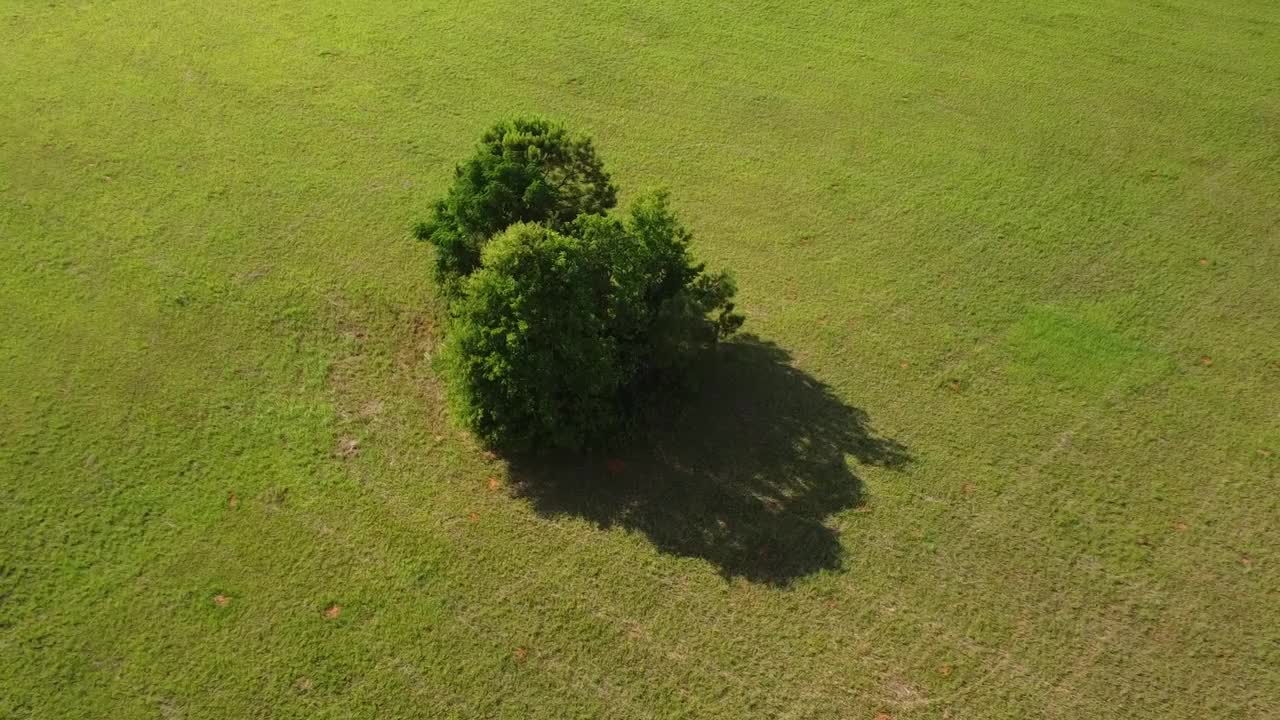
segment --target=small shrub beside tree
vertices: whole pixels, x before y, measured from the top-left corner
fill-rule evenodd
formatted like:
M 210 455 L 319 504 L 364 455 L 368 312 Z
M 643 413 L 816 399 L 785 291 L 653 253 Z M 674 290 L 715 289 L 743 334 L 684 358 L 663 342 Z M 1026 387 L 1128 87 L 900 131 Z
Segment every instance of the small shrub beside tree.
M 656 392 L 685 384 L 694 357 L 740 328 L 744 318 L 734 311 L 735 284 L 727 273 L 708 273 L 690 254 L 691 235 L 672 211 L 666 193 L 641 195 L 624 214 L 607 214 L 615 206 L 617 192 L 588 138 L 571 136 L 562 126 L 536 117 L 501 121 L 484 134 L 472 158 L 458 167 L 453 184 L 415 234 L 436 247 L 437 278 L 449 299 L 450 321 L 443 352 L 443 365 L 455 411 L 464 424 L 491 446 L 512 451 L 580 449 L 596 446 L 620 432 Z

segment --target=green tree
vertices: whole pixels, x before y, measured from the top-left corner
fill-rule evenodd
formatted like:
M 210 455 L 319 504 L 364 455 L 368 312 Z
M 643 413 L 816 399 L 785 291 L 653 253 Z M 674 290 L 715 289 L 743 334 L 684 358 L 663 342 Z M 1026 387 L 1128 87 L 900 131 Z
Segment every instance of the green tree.
M 537 117 L 503 120 L 484 133 L 472 157 L 456 168 L 453 185 L 435 205 L 430 220 L 415 227 L 415 233 L 435 245 L 438 279 L 449 297 L 450 325 L 443 358 L 453 404 L 461 420 L 488 444 L 509 449 L 581 448 L 601 442 L 626 425 L 638 406 L 658 389 L 682 383 L 696 354 L 739 328 L 743 318 L 733 310 L 734 283 L 726 273 L 709 273 L 691 257 L 690 234 L 671 209 L 667 194 L 642 195 L 623 216 L 605 214 L 616 204 L 616 190 L 588 138 L 570 135 L 563 126 Z
M 616 339 L 610 336 L 605 309 L 599 301 L 610 293 L 598 257 L 579 238 L 563 235 L 545 226 L 518 223 L 496 237 L 484 247 L 481 266 L 462 282 L 462 294 L 453 304 L 454 315 L 443 351 L 456 412 L 468 427 L 489 444 L 516 450 L 547 447 L 576 448 L 616 429 L 619 420 L 615 402 L 626 375 Z
M 626 425 L 635 407 L 656 389 L 680 381 L 695 354 L 736 330 L 743 320 L 732 311 L 733 284 L 726 274 L 709 275 L 690 259 L 688 233 L 669 208 L 665 193 L 638 199 L 626 220 L 600 215 L 581 215 L 563 234 L 543 225 L 515 224 L 485 246 L 479 268 L 463 281 L 452 307 L 453 319 L 446 345 L 446 367 L 458 416 L 479 436 L 492 445 L 513 449 L 579 448 L 599 443 Z
M 472 157 L 455 169 L 454 181 L 443 198 L 435 202 L 431 218 L 415 227 L 415 235 L 436 246 L 437 278 L 448 290 L 455 290 L 462 279 L 474 271 L 480 263 L 483 245 L 492 237 L 515 223 L 536 222 L 560 231 L 582 214 L 603 214 L 616 204 L 616 191 L 589 138 L 571 135 L 562 125 L 537 117 L 507 119 L 485 131 Z
M 609 276 L 610 293 L 602 301 L 608 312 L 610 335 L 618 340 L 624 350 L 622 357 L 629 365 L 636 382 L 653 382 L 681 378 L 680 373 L 697 352 L 738 330 L 743 321 L 732 301 L 736 288 L 728 273 L 707 274 L 703 265 L 694 263 L 689 247 L 692 237 L 671 209 L 667 192 L 656 192 L 640 196 L 632 205 L 625 220 L 597 215 L 581 216 L 569 231 L 583 238 Z

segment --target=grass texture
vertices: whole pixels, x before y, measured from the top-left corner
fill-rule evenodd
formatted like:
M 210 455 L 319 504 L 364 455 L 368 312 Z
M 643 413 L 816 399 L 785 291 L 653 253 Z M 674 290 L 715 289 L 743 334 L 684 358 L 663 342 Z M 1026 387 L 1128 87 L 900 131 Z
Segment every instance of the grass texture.
M 1280 5 L 1266 0 L 897 2 L 399 2 L 0 1 L 0 493 L 0 718 L 1082 718 L 1270 717 L 1280 693 Z M 623 187 L 669 186 L 705 260 L 735 269 L 749 335 L 719 351 L 697 396 L 616 456 L 522 468 L 487 455 L 450 422 L 431 358 L 442 328 L 428 249 L 408 236 L 483 127 L 511 112 L 541 112 L 590 133 Z

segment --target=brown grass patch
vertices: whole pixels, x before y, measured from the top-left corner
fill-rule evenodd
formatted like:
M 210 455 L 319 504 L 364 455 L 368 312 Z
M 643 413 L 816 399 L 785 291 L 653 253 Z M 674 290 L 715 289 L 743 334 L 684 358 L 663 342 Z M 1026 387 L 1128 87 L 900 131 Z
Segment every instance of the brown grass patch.
M 269 274 L 272 269 L 268 266 L 263 266 L 254 269 L 246 273 L 242 276 L 243 280 L 246 284 L 255 282 Z
M 425 360 L 429 360 L 437 347 L 437 338 L 432 321 L 427 316 L 419 315 L 413 319 L 410 340 L 402 346 L 397 357 L 397 365 L 403 370 L 412 370 Z
M 893 702 L 900 705 L 908 705 L 920 702 L 923 697 L 919 689 L 908 682 L 900 678 L 894 678 L 885 683 L 885 688 L 891 697 Z
M 371 420 L 379 416 L 383 412 L 384 404 L 380 399 L 372 399 L 362 404 L 357 412 L 357 416 L 363 420 Z
M 343 437 L 339 439 L 336 449 L 334 452 L 335 457 L 342 459 L 350 459 L 359 453 L 359 440 L 349 437 Z

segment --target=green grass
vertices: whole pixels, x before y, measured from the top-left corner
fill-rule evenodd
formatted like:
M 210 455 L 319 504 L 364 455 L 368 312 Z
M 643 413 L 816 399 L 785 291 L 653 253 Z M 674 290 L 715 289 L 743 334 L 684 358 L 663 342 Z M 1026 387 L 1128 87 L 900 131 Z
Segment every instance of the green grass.
M 1264 0 L 900 2 L 566 3 L 527 9 L 505 3 L 55 2 L 0 2 L 0 406 L 0 717 L 874 718 L 1268 717 L 1280 694 L 1280 5 Z M 734 268 L 753 340 L 728 348 L 698 399 L 621 456 L 625 467 L 511 468 L 483 453 L 448 421 L 430 357 L 440 332 L 428 250 L 408 237 L 479 132 L 499 115 L 541 111 L 591 133 L 623 188 L 668 185 L 710 265 Z
M 1101 398 L 1109 391 L 1136 389 L 1159 380 L 1176 369 L 1176 362 L 1157 350 L 1126 339 L 1103 320 L 1095 320 L 1090 308 L 1070 310 L 1032 306 L 1010 329 L 1007 344 L 1016 359 L 1011 368 L 1014 377 L 1026 383 L 1047 382 L 1049 391 L 1055 387 L 1070 393 L 1095 395 L 1093 399 Z

